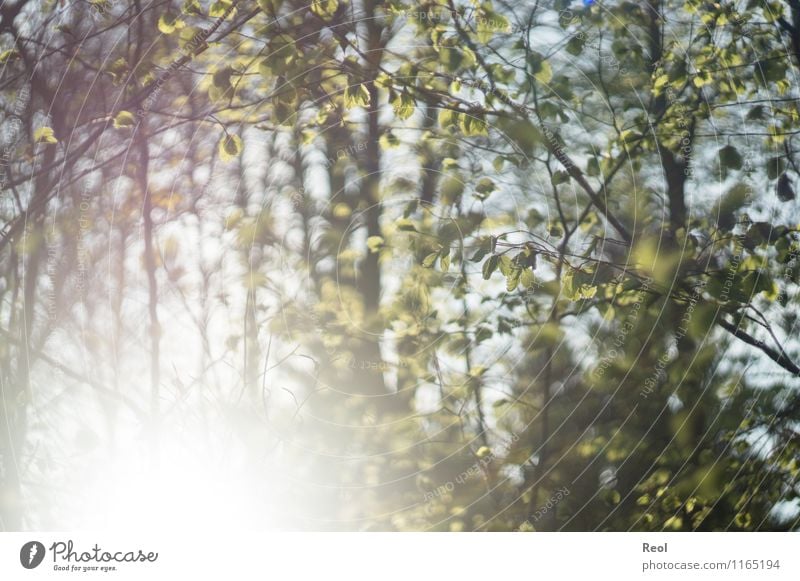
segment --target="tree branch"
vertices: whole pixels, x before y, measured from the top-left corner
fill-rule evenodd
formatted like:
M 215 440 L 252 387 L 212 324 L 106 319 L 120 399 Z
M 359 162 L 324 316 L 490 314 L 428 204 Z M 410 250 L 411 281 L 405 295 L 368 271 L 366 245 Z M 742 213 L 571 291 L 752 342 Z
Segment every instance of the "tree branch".
M 796 364 L 784 353 L 778 351 L 767 345 L 762 341 L 757 339 L 735 325 L 723 319 L 718 319 L 718 324 L 732 335 L 749 345 L 753 346 L 759 349 L 777 364 L 795 376 L 800 377 L 800 367 Z

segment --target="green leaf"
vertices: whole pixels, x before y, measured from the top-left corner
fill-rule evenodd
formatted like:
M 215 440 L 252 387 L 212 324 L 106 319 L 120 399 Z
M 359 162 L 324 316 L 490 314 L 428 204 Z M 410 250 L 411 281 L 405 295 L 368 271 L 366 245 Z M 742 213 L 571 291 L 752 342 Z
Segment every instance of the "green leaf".
M 186 26 L 180 32 L 178 38 L 178 43 L 181 49 L 186 50 L 191 50 L 194 54 L 198 54 L 204 50 L 208 45 L 206 41 L 200 42 L 200 40 L 205 32 L 198 27 Z
M 507 283 L 506 287 L 508 292 L 514 291 L 518 287 L 520 279 L 522 272 L 522 268 L 514 268 L 507 274 Z
M 486 238 L 482 239 L 478 248 L 478 249 L 468 261 L 476 263 L 481 261 L 488 253 L 492 251 L 491 246 L 491 238 Z
M 0 53 L 0 64 L 4 65 L 13 60 L 18 59 L 20 55 L 18 51 L 14 49 L 10 49 Z
M 562 278 L 562 291 L 565 297 L 571 301 L 577 301 L 581 299 L 588 299 L 594 297 L 597 292 L 597 287 L 584 281 L 587 276 L 583 273 L 570 269 Z
M 273 109 L 275 122 L 281 125 L 291 125 L 292 120 L 296 118 L 297 111 L 287 104 L 278 100 L 273 100 Z
M 619 141 L 624 144 L 630 144 L 641 138 L 640 134 L 632 130 L 625 130 L 620 133 Z
M 499 32 L 507 33 L 511 31 L 511 27 L 509 21 L 504 16 L 489 9 L 490 5 L 487 3 L 483 5 L 476 29 L 478 40 L 483 44 L 489 42 L 494 35 Z
M 440 109 L 438 116 L 439 125 L 444 129 L 452 128 L 458 126 L 458 119 L 459 115 L 457 112 L 450 109 Z
M 407 218 L 397 220 L 396 225 L 399 231 L 403 231 L 418 232 L 415 226 L 411 220 Z
M 528 62 L 531 74 L 540 82 L 546 84 L 552 80 L 553 75 L 551 66 L 539 52 L 532 51 L 529 57 Z
M 412 116 L 416 107 L 416 103 L 412 97 L 403 91 L 392 102 L 394 111 L 397 117 L 402 120 L 406 120 Z
M 522 270 L 519 281 L 524 289 L 530 289 L 534 287 L 535 283 L 535 276 L 533 271 L 530 267 Z
M 499 264 L 500 258 L 498 255 L 491 255 L 484 263 L 482 270 L 483 279 L 487 280 L 491 277 L 492 273 L 496 270 Z
M 370 98 L 369 91 L 365 85 L 358 83 L 360 84 L 351 85 L 346 88 L 344 92 L 344 103 L 347 108 L 364 107 L 369 106 Z
M 447 254 L 446 254 L 441 258 L 440 265 L 443 272 L 448 272 L 450 267 L 451 259 L 449 252 L 449 249 L 446 249 Z
M 480 179 L 476 185 L 475 190 L 477 193 L 479 198 L 482 200 L 486 199 L 491 193 L 495 191 L 496 187 L 494 182 L 488 177 L 485 177 Z
M 750 121 L 759 121 L 765 119 L 765 107 L 761 105 L 756 105 L 747 113 L 746 119 Z
M 35 143 L 54 144 L 59 143 L 54 134 L 53 128 L 45 126 L 38 129 L 34 132 L 34 139 Z
M 538 72 L 534 75 L 536 79 L 543 83 L 549 83 L 552 79 L 553 75 L 551 66 L 547 61 L 543 61 Z
M 501 272 L 504 276 L 508 276 L 510 273 L 513 267 L 511 258 L 506 254 L 500 256 L 499 261 L 499 268 Z
M 551 180 L 552 185 L 556 186 L 565 183 L 569 182 L 570 176 L 567 171 L 560 170 L 553 173 Z
M 773 180 L 778 178 L 785 170 L 786 163 L 784 157 L 775 157 L 768 160 L 767 165 L 767 174 L 769 179 Z
M 333 17 L 339 5 L 338 0 L 313 0 L 311 7 L 312 12 L 318 16 L 325 18 Z
M 115 117 L 113 121 L 113 128 L 122 128 L 133 127 L 135 124 L 135 117 L 131 112 L 123 110 L 118 113 Z
M 708 71 L 698 71 L 693 77 L 692 82 L 695 87 L 700 88 L 706 85 L 712 83 L 713 79 L 711 75 Z
M 231 78 L 235 71 L 231 66 L 225 65 L 215 71 L 212 76 L 212 84 L 209 88 L 209 96 L 212 101 L 217 101 L 225 98 L 229 98 L 232 93 L 233 89 Z
M 479 343 L 486 340 L 490 339 L 493 335 L 493 330 L 489 327 L 485 325 L 480 325 L 475 332 L 474 339 L 476 343 Z
M 460 46 L 444 46 L 439 48 L 440 56 L 440 61 L 446 68 L 449 72 L 456 72 L 464 68 L 470 68 L 475 64 L 476 60 L 475 54 L 469 48 Z
M 752 518 L 750 514 L 745 512 L 743 513 L 741 512 L 736 515 L 734 519 L 736 524 L 740 528 L 749 528 L 752 523 Z
M 786 75 L 787 67 L 786 63 L 781 60 L 771 59 L 767 58 L 755 64 L 755 76 L 757 80 L 769 88 L 771 84 L 782 80 Z
M 219 0 L 210 5 L 209 11 L 209 15 L 213 18 L 218 18 L 224 15 L 226 11 L 231 6 L 232 2 L 231 0 Z M 231 15 L 235 12 L 231 11 Z
M 439 256 L 439 252 L 429 253 L 422 261 L 422 266 L 426 268 L 430 268 L 434 266 L 436 260 Z
M 658 91 L 668 84 L 669 80 L 669 74 L 663 74 L 656 78 L 653 85 L 653 90 Z
M 577 56 L 581 54 L 584 48 L 585 44 L 585 36 L 581 36 L 575 35 L 568 42 L 566 48 L 567 52 L 573 56 Z
M 461 126 L 462 132 L 467 136 L 488 135 L 488 130 L 486 122 L 481 117 L 474 113 L 468 113 L 460 115 Z
M 735 147 L 731 145 L 727 145 L 719 150 L 719 158 L 721 166 L 726 169 L 733 169 L 738 170 L 742 168 L 743 164 L 743 159 L 741 155 Z
M 202 16 L 202 8 L 198 0 L 184 0 L 181 9 L 182 13 L 197 16 Z
M 275 79 L 275 74 L 271 67 L 269 58 L 264 58 L 259 64 L 258 69 L 259 73 L 265 81 L 271 81 Z
M 275 14 L 280 7 L 282 0 L 257 0 L 258 4 L 262 11 L 270 15 Z
M 243 147 L 243 143 L 241 139 L 238 135 L 225 134 L 219 143 L 219 150 L 221 161 L 230 161 L 241 154 Z
M 448 205 L 456 203 L 463 192 L 464 188 L 464 184 L 460 176 L 451 174 L 445 178 L 441 186 L 441 200 L 442 204 Z
M 535 125 L 526 119 L 518 120 L 514 119 L 500 118 L 496 122 L 496 126 L 518 145 L 523 154 L 529 155 L 533 153 L 534 147 L 545 139 L 540 129 Z
M 213 73 L 212 78 L 213 85 L 221 89 L 228 89 L 231 85 L 231 78 L 234 72 L 233 68 L 227 65 L 220 68 Z
M 186 24 L 174 14 L 168 12 L 160 15 L 157 25 L 158 30 L 162 33 L 167 35 L 171 34 L 177 30 L 182 29 Z
M 371 236 L 367 238 L 367 247 L 371 253 L 376 253 L 384 246 L 385 242 L 382 236 Z
M 399 139 L 394 133 L 394 132 L 390 130 L 383 133 L 379 139 L 379 143 L 382 149 L 386 150 L 398 147 L 402 143 Z

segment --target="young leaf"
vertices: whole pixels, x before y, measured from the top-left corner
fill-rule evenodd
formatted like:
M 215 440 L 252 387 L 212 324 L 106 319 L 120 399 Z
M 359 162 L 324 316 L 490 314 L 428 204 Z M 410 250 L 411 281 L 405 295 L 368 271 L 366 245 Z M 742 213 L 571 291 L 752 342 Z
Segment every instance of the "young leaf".
M 161 33 L 169 35 L 185 26 L 185 23 L 172 13 L 167 12 L 160 16 L 157 25 L 158 29 Z
M 782 157 L 775 157 L 768 160 L 767 165 L 767 172 L 769 179 L 776 179 L 784 172 L 785 168 L 785 159 Z
M 348 86 L 344 92 L 344 105 L 349 108 L 360 107 L 364 107 L 368 105 L 370 101 L 370 96 L 368 90 L 364 85 L 359 83 L 359 84 Z
M 413 115 L 416 105 L 415 101 L 411 96 L 404 92 L 398 95 L 392 102 L 395 113 L 400 120 L 405 120 Z
M 553 75 L 551 66 L 539 52 L 532 51 L 528 59 L 531 74 L 540 82 L 546 84 L 552 80 Z
M 224 15 L 231 5 L 233 1 L 229 0 L 219 0 L 211 4 L 209 8 L 209 15 L 213 18 L 218 18 Z M 234 12 L 232 10 L 231 14 Z
M 385 242 L 382 236 L 371 236 L 367 238 L 367 246 L 371 253 L 375 253 L 379 251 L 383 246 Z
M 403 231 L 418 232 L 414 224 L 409 218 L 404 218 L 397 221 L 396 223 L 398 230 Z
M 450 255 L 451 248 L 449 246 L 445 246 L 439 250 L 439 254 L 441 258 L 440 263 L 441 268 L 443 272 L 448 272 L 449 270 L 451 260 Z
M 500 257 L 497 255 L 492 255 L 484 264 L 482 270 L 483 279 L 488 280 L 491 276 L 493 272 L 497 269 L 499 263 Z
M 459 114 L 457 112 L 450 109 L 440 109 L 438 116 L 439 125 L 444 129 L 454 127 L 458 125 L 459 118 Z
M 115 117 L 113 123 L 113 128 L 124 128 L 131 127 L 135 125 L 135 117 L 131 112 L 123 110 L 118 113 Z
M 559 170 L 554 172 L 551 178 L 552 185 L 556 186 L 565 183 L 569 182 L 570 176 L 568 172 L 563 170 Z
M 313 0 L 311 7 L 312 12 L 318 16 L 325 18 L 333 16 L 337 9 L 339 4 L 338 0 Z
M 34 140 L 36 143 L 53 144 L 59 143 L 54 134 L 53 128 L 45 126 L 38 129 L 34 132 Z
M 495 184 L 490 178 L 485 177 L 480 179 L 476 185 L 475 189 L 480 199 L 484 199 L 490 195 L 496 189 Z
M 238 135 L 225 134 L 219 143 L 219 148 L 220 158 L 224 161 L 229 161 L 241 154 L 243 147 L 243 143 L 241 139 Z
M 422 261 L 422 266 L 426 268 L 432 268 L 434 265 L 436 260 L 439 256 L 439 252 L 429 253 Z
M 471 262 L 480 262 L 490 251 L 491 241 L 488 237 L 484 239 L 482 239 L 478 249 L 469 260 Z
M 734 146 L 731 145 L 727 145 L 719 150 L 719 157 L 721 166 L 726 169 L 733 169 L 738 170 L 742 168 L 743 162 L 742 156 Z
M 520 278 L 522 273 L 522 269 L 517 267 L 510 270 L 507 276 L 507 291 L 510 292 L 515 290 L 519 284 Z
M 522 270 L 519 281 L 524 289 L 530 289 L 534 287 L 535 283 L 535 276 L 533 271 L 530 267 Z

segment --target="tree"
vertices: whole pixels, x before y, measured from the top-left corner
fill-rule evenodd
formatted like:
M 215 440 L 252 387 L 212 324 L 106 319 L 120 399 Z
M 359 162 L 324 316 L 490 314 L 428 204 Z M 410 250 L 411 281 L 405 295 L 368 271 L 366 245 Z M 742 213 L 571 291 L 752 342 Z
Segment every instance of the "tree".
M 254 483 L 268 482 L 274 492 L 258 494 L 260 527 L 414 530 L 796 530 L 799 348 L 796 339 L 798 227 L 794 220 L 797 51 L 800 5 L 795 2 L 710 3 L 698 1 L 485 3 L 261 0 L 118 5 L 99 1 L 56 8 L 29 0 L 2 8 L 1 101 L 10 136 L 3 158 L 2 301 L 2 520 L 5 530 L 71 524 L 37 484 L 58 474 L 57 461 L 77 449 L 85 458 L 131 456 L 131 434 L 146 435 L 152 476 L 167 470 L 184 434 L 202 434 L 205 479 L 241 456 Z M 199 454 L 200 443 L 182 443 L 177 449 Z M 80 408 L 84 425 L 67 420 Z

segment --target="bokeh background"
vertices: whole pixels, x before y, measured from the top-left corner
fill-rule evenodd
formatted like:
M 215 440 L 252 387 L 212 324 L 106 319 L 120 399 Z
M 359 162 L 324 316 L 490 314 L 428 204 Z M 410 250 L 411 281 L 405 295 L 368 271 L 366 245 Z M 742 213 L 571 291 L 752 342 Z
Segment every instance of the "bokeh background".
M 567 530 L 797 530 L 800 345 L 798 341 L 798 175 L 800 0 L 570 0 L 383 2 L 375 0 L 2 0 L 0 15 L 0 530 L 181 529 L 532 531 Z

